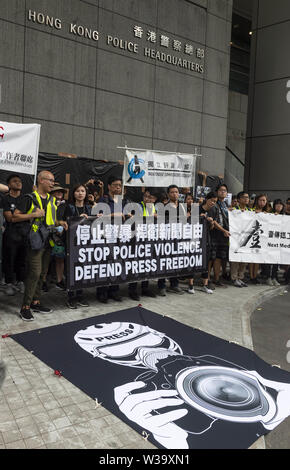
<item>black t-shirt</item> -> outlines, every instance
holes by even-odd
[[[33,201],[30,195],[25,195],[21,200],[17,206],[17,209],[22,213],[27,213],[30,209],[33,202]],[[47,198],[42,198],[41,196],[41,200],[43,208],[46,211],[48,200]],[[34,203],[34,204],[37,208],[38,206],[39,205]]]
[[[9,194],[8,194],[3,197],[3,203],[2,201],[3,207],[3,212],[10,212],[13,214],[15,210],[19,204],[23,196],[21,195],[17,197],[14,197]],[[5,231],[9,231],[13,228],[14,224],[14,223],[6,221],[5,219]]]
[[[65,220],[69,217],[78,217],[82,214],[87,214],[89,217],[91,214],[91,208],[89,205],[85,205],[82,207],[78,207],[72,204],[68,204],[65,209],[64,212],[63,220]]]

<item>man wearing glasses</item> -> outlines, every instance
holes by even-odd
[[[41,226],[45,227],[47,234],[54,226],[61,226],[67,230],[66,222],[57,220],[57,208],[55,198],[49,194],[53,189],[55,180],[53,174],[48,171],[41,171],[38,176],[37,181],[37,187],[34,192],[23,197],[14,212],[12,222],[21,222],[25,224],[27,229],[27,261],[26,265],[27,269],[23,302],[20,312],[20,317],[25,321],[33,321],[34,319],[32,312],[43,313],[49,313],[53,311],[40,303],[40,298],[44,276],[46,275],[49,265],[51,257],[51,251],[53,243],[48,235],[40,249],[35,249],[29,242],[29,236],[31,232],[37,233]]]

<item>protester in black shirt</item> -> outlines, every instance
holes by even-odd
[[[210,247],[210,231],[214,226],[214,222],[212,218],[208,215],[210,210],[214,207],[217,202],[217,195],[215,192],[211,192],[206,195],[205,202],[199,205],[199,214],[200,218],[205,218],[208,224],[207,229],[207,241],[206,245],[207,265],[208,263]],[[209,272],[207,271],[201,274],[203,282],[203,286],[202,291],[208,294],[213,294],[213,290],[208,287],[209,279]],[[187,292],[190,294],[194,294],[195,293],[193,285],[194,284],[194,280],[192,277],[189,281],[189,287]]]
[[[122,180],[118,176],[112,175],[108,179],[108,193],[99,199],[98,203],[106,203],[110,211],[110,216],[112,220],[115,218],[119,219],[124,220],[123,209],[126,203],[125,199],[122,199]],[[96,289],[96,296],[99,301],[103,303],[107,303],[109,298],[119,302],[123,300],[119,292],[119,285],[112,285],[108,287],[104,286]],[[98,215],[98,212],[93,211],[93,215]],[[119,206],[117,206],[119,202]]]
[[[71,192],[70,201],[66,208],[64,212],[64,220],[66,220],[70,217],[77,217],[88,218],[91,214],[91,207],[88,203],[88,197],[87,189],[83,184],[78,184],[73,188]],[[79,306],[88,307],[89,305],[83,295],[83,290],[78,290],[76,291],[69,291],[68,293],[67,306],[71,309],[75,309]]]
[[[173,209],[176,213],[176,220],[178,221],[179,217],[186,217],[186,212],[183,206],[179,202],[179,188],[175,185],[170,185],[167,190],[169,201],[165,206],[165,210],[170,209],[165,212],[165,220],[167,224],[169,221],[169,211]],[[176,277],[169,278],[170,286],[167,290],[169,292],[175,293],[180,295],[185,293],[179,286],[178,278]],[[166,278],[162,279],[159,279],[158,282],[159,296],[166,296]]]
[[[14,295],[17,291],[24,292],[25,266],[25,261],[26,249],[25,244],[21,230],[22,226],[21,223],[13,223],[12,220],[13,214],[22,197],[21,193],[22,189],[22,179],[16,174],[11,174],[7,180],[9,190],[8,194],[3,197],[3,210],[5,221],[5,229],[3,237],[3,269],[5,276],[6,287],[4,292],[8,295]]]

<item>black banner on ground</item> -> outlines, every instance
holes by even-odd
[[[138,434],[158,447],[165,449],[246,449],[261,436],[272,430],[290,415],[290,373],[267,364],[252,351],[140,307],[137,307],[14,335],[11,337],[50,367],[96,401],[96,406],[102,406],[134,429]],[[92,430],[92,438],[101,443],[106,430],[106,424],[103,429]],[[126,431],[122,428],[116,441],[120,447],[126,445]],[[145,463],[152,464],[159,462],[148,457]],[[114,427],[121,423],[116,420]]]
[[[77,218],[69,218],[67,261],[67,270],[68,288],[72,290],[96,286],[111,285],[159,278],[181,276],[190,276],[195,272],[202,272],[207,270],[206,247],[207,228],[206,224],[174,223],[168,223],[136,224],[135,236],[132,236],[132,226],[128,224],[99,224],[94,216],[87,219]]]

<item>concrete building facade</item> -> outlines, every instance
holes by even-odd
[[[290,167],[289,160],[290,136],[290,63],[287,58],[290,36],[290,2],[286,0],[279,0],[275,3],[271,0],[256,0],[253,4],[253,26],[249,104],[246,160],[245,183],[249,191],[255,193],[267,193],[272,200],[278,197],[290,197],[289,171]]]
[[[232,8],[232,0],[2,0],[0,12],[0,77],[1,91],[0,120],[14,122],[36,122],[41,124],[40,151],[52,153],[64,152],[95,159],[119,160],[124,156],[118,146],[125,146],[201,154],[198,168],[214,175],[224,174],[227,132],[229,68]]]

